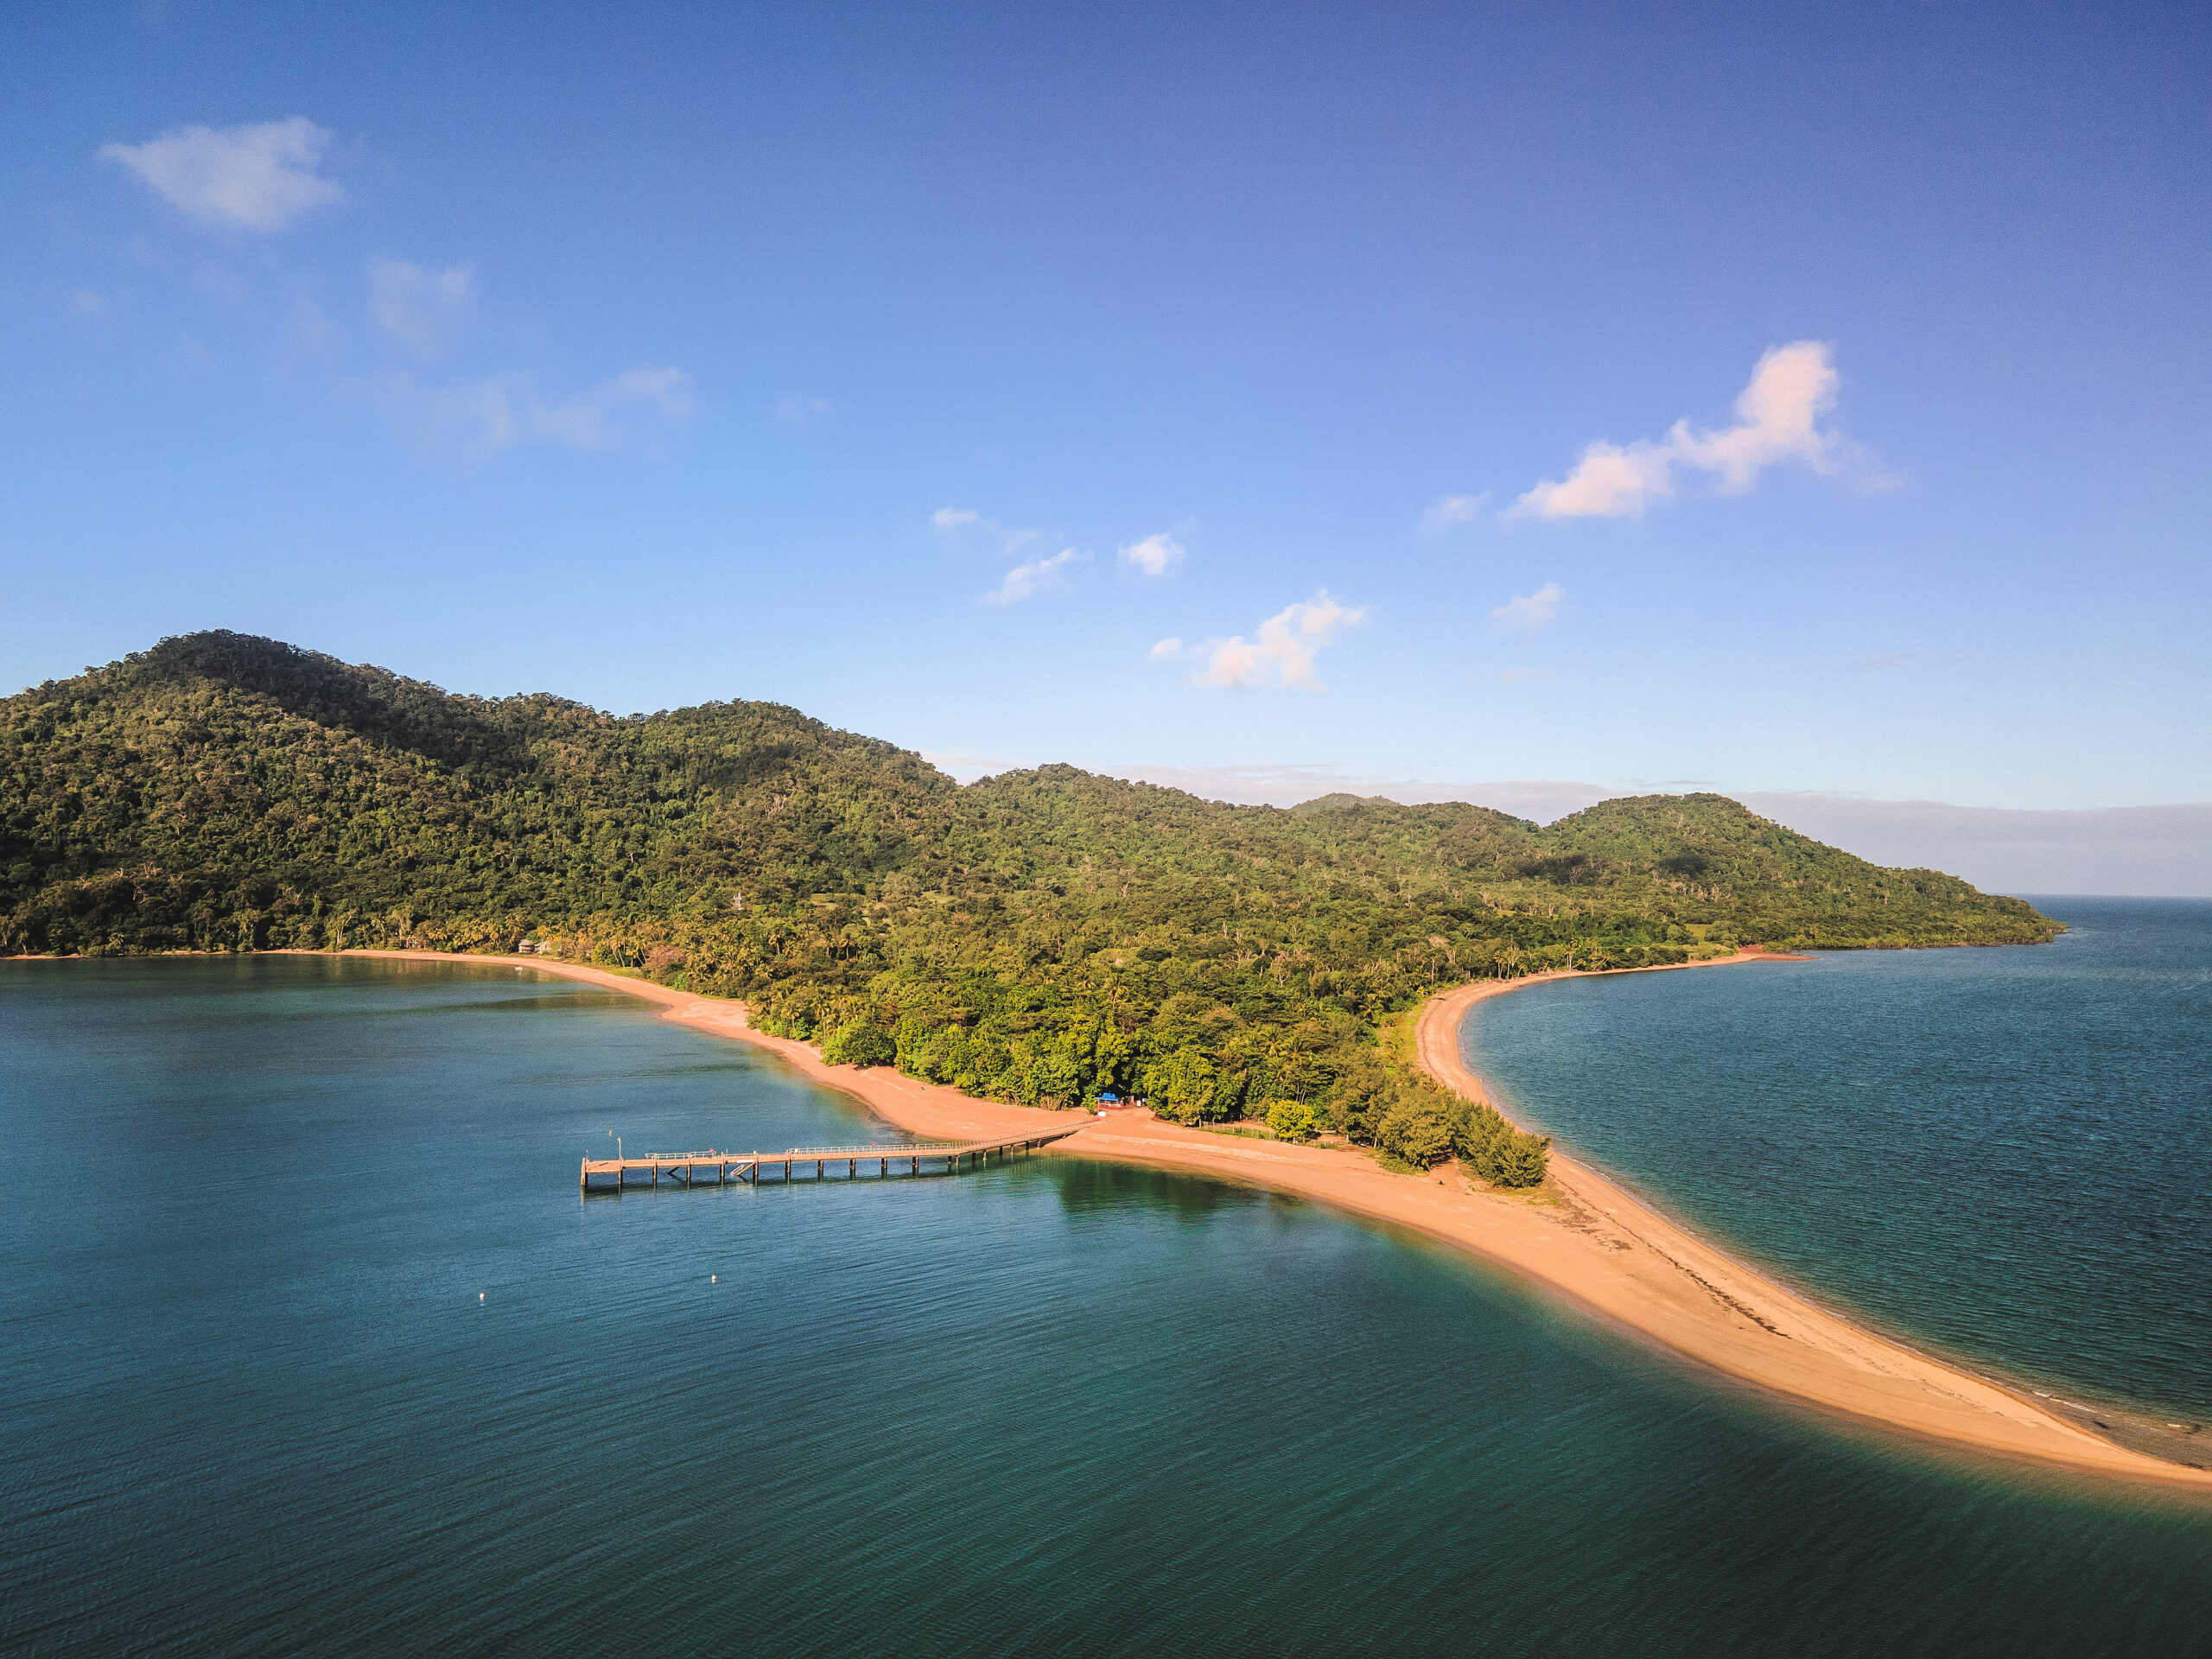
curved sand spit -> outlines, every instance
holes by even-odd
[[[811,1046],[751,1030],[743,1005],[542,957],[366,950],[350,954],[524,967],[619,990],[664,1005],[666,1018],[774,1051],[802,1073],[857,1098],[898,1127],[928,1136],[974,1137],[1019,1133],[1045,1116],[1085,1125],[1047,1152],[1146,1163],[1275,1187],[1421,1231],[1510,1268],[1690,1358],[1784,1396],[1929,1439],[2058,1466],[2212,1491],[2212,1472],[2129,1450],[2055,1414],[2025,1396],[1871,1332],[1821,1308],[1727,1255],[1582,1165],[1554,1153],[1546,1194],[1536,1198],[1473,1191],[1450,1169],[1421,1179],[1389,1173],[1364,1153],[1243,1139],[1192,1130],[1129,1111],[1103,1119],[984,1101],[888,1071],[826,1065]],[[1460,1059],[1458,1027],[1472,1003],[1533,982],[1483,982],[1438,995],[1421,1010],[1415,1032],[1420,1063],[1448,1087],[1478,1099],[1487,1091]],[[1704,966],[1758,960],[1746,954]]]

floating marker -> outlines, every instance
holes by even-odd
[[[485,1293],[480,1292],[480,1304],[485,1300]]]

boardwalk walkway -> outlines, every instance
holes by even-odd
[[[582,1160],[580,1189],[586,1192],[613,1192],[631,1185],[626,1177],[632,1171],[647,1173],[649,1180],[639,1184],[657,1186],[664,1175],[687,1186],[696,1184],[722,1185],[733,1179],[758,1185],[774,1173],[785,1183],[795,1179],[794,1171],[812,1163],[815,1179],[833,1179],[830,1172],[838,1161],[847,1165],[844,1179],[857,1179],[861,1166],[874,1163],[878,1178],[891,1176],[896,1165],[905,1164],[912,1176],[923,1174],[925,1164],[937,1164],[938,1173],[949,1173],[1020,1151],[1024,1154],[1076,1132],[1071,1127],[1012,1139],[957,1142],[913,1142],[840,1147],[792,1148],[779,1152],[739,1154],[718,1150]],[[604,1178],[594,1186],[594,1176]]]

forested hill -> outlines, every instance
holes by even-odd
[[[1331,797],[1288,810],[1230,806],[1053,766],[960,786],[913,754],[768,703],[735,702],[619,718],[545,694],[481,700],[258,638],[210,632],[0,702],[0,954],[391,945],[506,950],[527,941],[748,1000],[764,1023],[991,1094],[1031,1099],[1134,1086],[1193,1116],[1296,1103],[1357,1135],[1371,1131],[1390,1091],[1368,1040],[1385,1018],[1446,983],[1556,965],[1635,966],[1750,941],[1780,948],[2036,941],[2056,930],[2029,906],[1929,871],[1883,870],[1707,795],[1618,799],[1543,828],[1484,808]]]

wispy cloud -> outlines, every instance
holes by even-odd
[[[404,371],[365,377],[353,390],[378,405],[403,439],[425,453],[452,458],[481,458],[512,447],[528,429],[526,423],[518,424],[517,410],[527,398],[527,378],[519,375],[447,383],[425,383]]]
[[[436,372],[426,365],[449,354],[478,298],[478,273],[468,261],[439,267],[379,256],[363,267],[364,315],[326,311],[312,276],[275,260],[216,249],[184,259],[146,257],[148,268],[170,275],[223,315],[235,335],[278,375],[322,385],[340,404],[380,414],[403,442],[427,456],[471,463],[531,443],[588,452],[620,449],[689,419],[694,404],[691,377],[676,365],[638,365],[580,390],[495,363]],[[196,218],[245,228],[275,229],[308,207],[340,199],[339,188],[311,170],[329,134],[300,118],[255,127],[181,129],[142,146],[110,145],[103,154],[122,162]],[[206,373],[215,360],[196,338],[180,334],[170,364],[182,372]],[[90,321],[101,297],[86,292],[71,305]]]
[[[1469,495],[1447,495],[1428,508],[1421,519],[1419,527],[1422,534],[1436,535],[1475,520],[1490,500],[1489,492]]]
[[[1012,558],[1039,537],[1039,531],[1028,528],[1008,528],[971,509],[942,507],[932,513],[932,523],[940,532],[952,533],[972,528],[999,541],[1001,556]]]
[[[380,258],[368,267],[369,309],[380,328],[416,357],[428,359],[443,355],[451,345],[454,333],[476,296],[474,264],[461,264],[437,271],[397,258]]]
[[[423,449],[454,457],[482,459],[519,445],[540,443],[583,451],[617,450],[655,426],[680,425],[692,411],[692,379],[681,367],[667,365],[634,366],[580,391],[560,393],[545,387],[534,373],[520,370],[446,379],[425,379],[411,370],[392,370],[352,379],[347,389],[379,404],[404,435]],[[447,355],[478,296],[474,266],[465,262],[437,270],[389,257],[368,267],[369,311],[381,334],[417,360],[428,361]],[[334,331],[328,354],[334,361],[340,349]]]
[[[795,427],[803,427],[830,413],[832,405],[825,399],[792,395],[779,399],[772,408],[772,416],[780,423]]]
[[[1310,600],[1294,603],[1261,623],[1252,641],[1241,635],[1208,639],[1186,649],[1179,639],[1163,639],[1151,650],[1154,660],[1189,656],[1198,663],[1185,683],[1202,687],[1251,689],[1277,687],[1319,690],[1326,689],[1315,672],[1315,657],[1344,630],[1365,620],[1365,607],[1346,607],[1321,588]]]
[[[66,295],[63,303],[67,313],[90,338],[103,344],[113,344],[122,332],[116,298],[90,289],[76,289]]]
[[[1490,677],[1496,682],[1507,684],[1525,684],[1541,683],[1553,677],[1551,671],[1533,667],[1522,666],[1503,668],[1494,671]]]
[[[1160,640],[1152,646],[1148,654],[1149,660],[1157,661],[1179,659],[1183,656],[1184,644],[1179,637],[1171,636]]]
[[[1062,584],[1068,565],[1090,560],[1090,552],[1066,546],[1059,553],[1030,559],[1007,571],[997,588],[984,595],[985,602],[998,605],[1013,604]],[[970,508],[940,507],[931,517],[938,531],[950,535],[972,531],[996,540],[1001,557],[1015,559],[1040,538],[1039,531],[1027,528],[1008,528]]]
[[[296,116],[285,120],[215,129],[202,125],[182,126],[136,146],[110,143],[98,154],[121,164],[187,216],[204,225],[264,232],[279,232],[308,210],[344,200],[342,188],[316,171],[331,134],[311,121]]]
[[[1763,356],[1735,405],[1738,424],[1718,431],[1698,431],[1679,420],[1662,442],[1641,441],[1624,446],[1600,440],[1586,447],[1575,469],[1565,480],[1542,481],[1516,500],[1507,516],[1549,519],[1591,517],[1640,518],[1649,504],[1673,494],[1675,469],[1685,467],[1715,475],[1720,494],[1747,493],[1767,467],[1784,461],[1796,461],[1821,474],[1835,474],[1855,452],[1835,432],[1821,430],[1818,419],[1834,407],[1840,382],[1827,344],[1800,341],[1770,349]]]
[[[1516,597],[1491,612],[1492,619],[1507,626],[1532,631],[1540,630],[1554,620],[1567,594],[1556,582],[1548,582],[1532,594]]]
[[[591,452],[619,448],[632,431],[624,416],[631,412],[652,413],[668,424],[680,423],[690,412],[690,381],[683,371],[674,367],[632,369],[575,396],[555,400],[542,395],[531,375],[515,374],[442,384],[424,384],[406,372],[375,376],[359,384],[369,397],[384,406],[397,425],[427,449],[484,455],[537,441]]]
[[[1001,606],[1016,603],[1060,584],[1062,573],[1070,564],[1090,558],[1090,555],[1070,546],[1053,555],[1029,561],[1007,570],[998,588],[985,595],[985,602]]]
[[[533,402],[528,414],[535,435],[585,450],[610,448],[618,436],[612,420],[618,411],[641,404],[653,409],[665,423],[677,423],[689,417],[691,410],[690,378],[679,367],[629,369],[576,397],[554,406]]]
[[[1119,549],[1119,557],[1124,563],[1151,576],[1161,576],[1186,556],[1186,550],[1166,531],[1150,535],[1134,543],[1124,545]]]
[[[1897,652],[1883,652],[1857,661],[1853,666],[1862,671],[1882,671],[1896,670],[1904,666],[1908,659],[1904,654]]]

